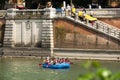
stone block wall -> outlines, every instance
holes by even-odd
[[[55,48],[71,48],[86,49],[111,49],[115,50],[118,49],[118,50],[120,49],[120,45],[118,41],[115,40],[110,38],[111,37],[106,36],[103,34],[98,33],[90,29],[83,27],[85,26],[79,25],[77,24],[65,19],[56,19],[54,22],[54,43]],[[63,35],[61,37],[61,30],[62,32]]]

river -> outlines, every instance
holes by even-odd
[[[78,77],[81,73],[85,72],[85,71],[81,65],[84,63],[85,63],[86,60],[73,60],[71,61],[75,64],[71,64],[71,65],[70,69],[61,69],[57,70],[49,69],[45,69],[38,65],[40,62],[41,64],[41,60],[33,58],[0,58],[0,80],[77,80]],[[107,68],[108,68],[114,72],[118,71],[120,67],[120,62],[118,61],[100,61],[102,65],[103,66]]]

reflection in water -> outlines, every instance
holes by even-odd
[[[75,63],[71,65],[70,69],[61,69],[57,70],[53,69],[45,69],[39,66],[38,65],[40,61],[39,59],[33,59],[19,58],[15,58],[11,59],[7,58],[8,59],[0,59],[0,80],[77,80],[77,79],[80,74],[85,72],[85,71],[81,66],[81,64],[85,62],[85,61],[80,60],[76,61],[72,61]],[[118,70],[120,66],[119,62],[105,61],[101,61],[102,65],[107,66],[105,67],[112,69],[110,70],[116,71]],[[112,67],[111,65],[112,63]]]

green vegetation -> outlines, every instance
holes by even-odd
[[[85,73],[80,75],[78,79],[79,80],[120,80],[120,72],[112,73],[112,71],[103,67],[102,67],[100,63],[96,61],[90,62],[92,61],[89,61],[83,65],[83,67],[88,71]],[[93,70],[94,67],[95,70]]]

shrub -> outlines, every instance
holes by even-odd
[[[84,68],[88,70],[87,71],[85,74],[81,74],[78,79],[79,80],[120,80],[120,72],[112,73],[112,71],[106,68],[102,67],[100,63],[96,61],[91,62],[93,61],[89,61],[84,64],[83,65]],[[92,70],[93,67],[95,70]]]

